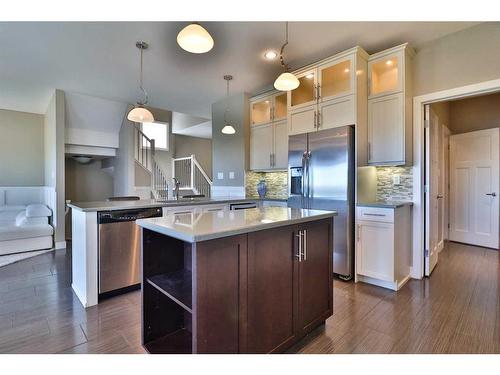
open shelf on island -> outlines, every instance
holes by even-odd
[[[167,273],[155,275],[147,278],[146,281],[159,291],[174,301],[192,314],[192,274],[190,270],[184,269],[179,270]]]
[[[150,342],[144,345],[148,352],[152,354],[162,354],[166,353],[173,354],[192,354],[192,333],[185,329],[179,329],[179,330]]]

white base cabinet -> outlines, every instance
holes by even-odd
[[[411,230],[411,205],[404,205],[396,208],[364,207],[357,207],[356,236],[356,280],[395,290],[400,289],[409,278],[410,272]]]

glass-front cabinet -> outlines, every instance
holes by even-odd
[[[264,124],[272,121],[272,95],[261,99],[257,101],[251,103],[251,121],[252,125]]]
[[[381,96],[402,91],[403,73],[404,70],[402,53],[395,53],[393,54],[386,55],[369,62],[368,70],[369,72],[369,97]]]
[[[317,69],[313,69],[302,73],[296,76],[300,83],[299,87],[294,90],[289,91],[290,109],[294,109],[310,105],[316,103],[317,99]]]
[[[280,120],[286,119],[287,115],[287,93],[285,92],[266,96],[254,101],[251,101],[251,125],[258,125]]]
[[[353,70],[354,71],[352,58],[345,59],[334,61],[319,67],[319,101],[325,101],[334,98],[349,95],[353,92],[354,81]]]

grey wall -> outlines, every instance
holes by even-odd
[[[450,122],[449,127],[452,133],[456,134],[473,131],[500,127],[500,93],[488,95],[464,99],[450,102]]]
[[[44,186],[44,116],[40,114],[13,111],[0,109],[0,186]]]
[[[201,166],[210,178],[212,177],[212,140],[210,139],[186,136],[177,134],[175,137],[175,157],[186,157],[191,156],[193,153]]]
[[[433,92],[500,78],[500,47],[500,22],[484,23],[444,37],[424,45],[418,50],[414,60],[414,96]]]
[[[212,105],[212,146],[213,154],[212,164],[214,186],[244,186],[245,171],[248,166],[249,142],[249,118],[248,95],[244,93],[236,94],[217,102]],[[236,129],[236,134],[232,135],[226,135],[221,133],[224,123],[224,115],[227,99],[230,111],[228,119]],[[217,180],[217,172],[224,172],[224,180]],[[227,178],[230,171],[235,172],[235,178],[231,180]]]

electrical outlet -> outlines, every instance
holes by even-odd
[[[217,175],[217,179],[219,180],[223,180],[224,178],[224,173],[222,172],[218,172]]]
[[[394,185],[400,185],[401,183],[400,175],[398,174],[392,176],[393,184]]]
[[[235,173],[232,171],[230,171],[229,174],[229,179],[234,179],[235,177]]]

